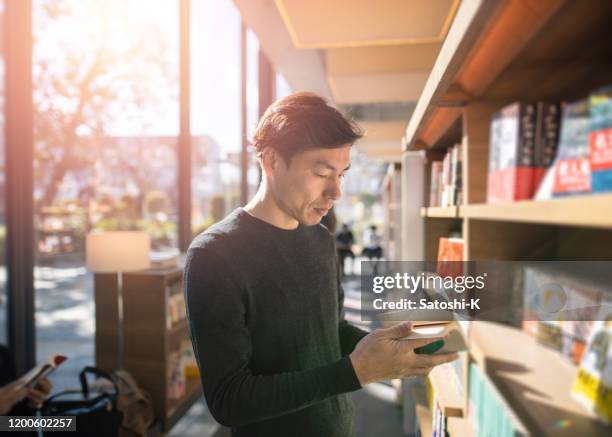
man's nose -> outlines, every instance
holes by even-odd
[[[335,201],[336,200],[340,198],[342,193],[341,190],[341,178],[335,178],[330,184],[327,188],[326,193],[327,197]]]

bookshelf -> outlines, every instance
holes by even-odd
[[[178,319],[172,320],[169,309],[171,297],[183,293],[182,281],[183,273],[182,268],[157,268],[144,271],[124,274],[124,322],[125,368],[132,374],[142,387],[152,395],[156,417],[161,421],[162,431],[167,432],[202,395],[200,378],[190,377],[185,378],[184,391],[180,396],[171,396],[168,381],[174,365],[172,355],[180,352],[182,342],[189,340],[188,324],[185,314],[179,314]]]
[[[429,198],[431,161],[440,159],[447,149],[458,143],[462,144],[462,204],[456,207],[430,207],[424,202],[420,211],[424,224],[423,260],[436,261],[439,238],[460,230],[464,237],[464,260],[612,260],[612,194],[583,195],[545,200],[528,200],[512,203],[486,204],[490,125],[492,114],[514,101],[569,101],[586,96],[591,91],[609,83],[612,76],[612,46],[609,42],[609,30],[612,26],[612,3],[559,0],[492,1],[476,0],[462,2],[406,129],[402,143],[405,151],[424,150],[426,158],[423,199]],[[569,395],[577,368],[554,351],[538,344],[534,338],[516,328],[475,321],[469,337],[469,358],[481,367],[533,435],[610,435],[610,428],[605,428]],[[435,369],[429,376],[436,395],[448,412],[448,430],[451,436],[475,435],[469,416],[467,401],[455,400],[445,383],[444,370]],[[432,435],[425,423],[425,406],[417,407],[417,414],[423,435]],[[411,190],[410,178],[405,179],[402,190]],[[462,407],[461,414],[452,414],[454,405]]]
[[[508,326],[487,322],[472,322],[470,334],[470,347],[472,357],[486,372],[513,407],[515,411],[535,435],[553,434],[557,436],[594,435],[609,435],[610,429],[595,420],[594,416],[584,410],[570,395],[570,390],[578,368],[562,358],[552,350],[536,343],[528,334]],[[571,423],[571,427],[563,427],[560,418]]]
[[[411,390],[411,394],[415,402],[416,418],[419,429],[422,436],[432,436],[432,414],[428,404],[425,387],[413,385]]]
[[[440,218],[458,218],[458,206],[450,206],[448,207],[423,207],[421,210],[421,214],[423,217]]]
[[[461,206],[459,214],[462,218],[501,221],[539,223],[545,224],[602,228],[612,228],[612,194],[599,194],[597,195],[575,196],[565,198],[536,201],[521,201],[503,204],[478,204]]]
[[[465,405],[464,400],[455,390],[451,383],[452,379],[451,373],[453,370],[446,364],[435,367],[428,376],[434,391],[436,393],[440,407],[445,416],[450,417],[464,417],[465,411]]]
[[[140,272],[125,273],[123,279],[124,325],[124,366],[134,377],[139,385],[152,395],[156,417],[163,432],[170,430],[173,426],[202,395],[201,384],[199,378],[187,378],[185,382],[185,394],[178,399],[169,399],[167,388],[167,380],[170,351],[177,349],[182,341],[189,339],[188,324],[184,318],[168,327],[167,322],[169,295],[182,289],[182,270],[177,268],[168,269],[152,269]],[[117,275],[113,274],[94,274],[96,311],[96,366],[110,373],[116,370],[119,364],[118,336]]]

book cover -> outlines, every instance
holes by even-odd
[[[500,435],[517,437],[522,436],[530,436],[531,434],[523,423],[518,417],[487,375],[480,369],[476,363],[472,362],[469,368],[469,384],[468,415],[474,425],[476,431],[476,435],[483,436],[496,436]]]
[[[489,152],[489,167],[487,193],[487,201],[491,203],[510,202],[525,199],[530,199],[534,193],[534,164],[536,125],[536,105],[532,103],[517,102],[502,109],[494,115],[491,126]]]
[[[434,343],[419,349],[423,349],[419,353],[430,354],[434,353],[439,354],[464,351],[468,348],[464,336],[463,329],[457,320],[452,321],[428,322],[423,321],[414,323],[412,329],[412,333],[403,339],[407,340],[445,338],[439,343]]]
[[[554,171],[553,196],[564,196],[591,192],[591,165],[589,155],[589,130],[590,126],[588,100],[581,100],[576,102],[564,104],[558,150]]]
[[[463,264],[464,240],[461,238],[456,238],[440,237],[439,242],[437,260],[437,274],[444,277],[448,276],[452,277],[456,277],[463,274]]]
[[[433,161],[431,164],[430,192],[429,206],[440,206],[440,181],[442,170],[442,161]]]
[[[534,165],[534,190],[537,191],[540,184],[545,175],[547,170],[553,163],[556,155],[559,139],[561,107],[558,102],[538,102],[537,107],[537,118]]]
[[[596,91],[590,95],[589,100],[590,123],[589,146],[592,192],[603,192],[612,191],[612,86],[610,86]]]
[[[601,309],[608,314],[600,314],[591,335],[572,388],[572,396],[589,411],[593,412],[603,423],[612,424],[612,313],[608,306]]]

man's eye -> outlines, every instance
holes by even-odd
[[[315,173],[316,176],[322,178],[327,178],[327,175],[323,174]]]

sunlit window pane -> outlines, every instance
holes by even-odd
[[[34,177],[36,264],[35,270],[37,349],[38,360],[46,360],[51,353],[70,353],[72,367],[92,362],[94,326],[92,281],[84,266],[84,235],[91,230],[142,229],[151,233],[153,251],[174,251],[177,246],[177,156],[178,108],[178,0],[34,0],[33,5],[33,62],[35,146]]]
[[[238,11],[231,0],[191,0],[191,97],[192,169],[192,227],[195,235],[222,218],[240,203],[241,99],[240,68],[240,31],[241,19]]]

